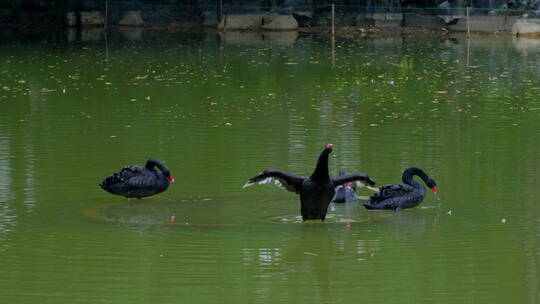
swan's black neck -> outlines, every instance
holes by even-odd
[[[170,174],[169,169],[160,161],[156,159],[152,158],[149,158],[145,166],[145,168],[149,170],[153,170],[154,166],[158,167],[163,174],[167,176],[171,175]]]
[[[328,161],[329,155],[332,151],[331,149],[326,148],[326,149],[322,151],[319,157],[314,171],[311,176],[312,178],[317,179],[329,179],[328,165]]]
[[[414,167],[411,167],[406,169],[403,173],[402,177],[402,181],[407,184],[414,185],[421,185],[413,179],[414,175],[418,176],[427,184],[430,179],[426,173],[422,170],[418,168]]]

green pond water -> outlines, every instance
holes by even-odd
[[[140,31],[103,33],[99,31],[79,34],[29,35],[2,32],[0,51],[0,303],[528,303],[540,302],[540,210],[537,192],[540,185],[540,41],[506,37],[430,35],[336,38],[290,34],[180,34]],[[439,201],[429,192],[420,207],[397,212],[365,210],[360,202],[330,205],[327,221],[301,223],[299,197],[269,184],[241,189],[246,180],[268,166],[309,176],[325,143],[334,143],[329,166],[333,175],[340,169],[368,172],[380,185],[401,182],[401,173],[407,166],[420,166],[438,182]],[[177,181],[164,193],[140,200],[130,200],[104,192],[97,185],[103,178],[129,164],[143,164],[150,156],[165,161]],[[360,190],[359,195],[369,196],[370,190]]]

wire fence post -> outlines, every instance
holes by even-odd
[[[335,37],[336,36],[332,35],[331,40],[331,56],[332,66],[334,69],[335,65],[336,58],[335,53]]]
[[[470,25],[469,10],[469,6],[467,6],[466,9],[467,25],[467,37],[470,38]]]
[[[467,55],[466,62],[467,68],[470,67],[470,39],[467,39]]]
[[[108,30],[107,29],[108,19],[108,1],[109,0],[105,1],[105,10],[104,27],[104,31]]]
[[[219,0],[219,19],[220,23],[223,17],[223,0]]]
[[[333,36],[335,33],[335,4],[336,3],[332,2],[331,7],[331,32]]]

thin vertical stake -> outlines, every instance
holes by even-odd
[[[336,4],[332,3],[331,8],[331,16],[332,19],[331,30],[333,36],[335,33],[335,5]]]
[[[331,54],[332,66],[334,69],[335,65],[335,37],[336,36],[332,35],[331,40],[331,49],[332,47]]]
[[[104,27],[104,31],[108,30],[107,29],[108,19],[108,0],[105,3],[105,14]]]
[[[106,29],[104,32],[105,48],[105,61],[108,61],[108,56],[109,52],[108,47],[108,35]]]
[[[470,39],[467,39],[467,55],[466,62],[467,60],[466,64],[468,68],[470,65]]]
[[[220,21],[219,19],[220,23],[223,17],[223,0],[220,0],[220,17],[219,15]]]
[[[466,7],[467,23],[467,35],[470,39],[470,27],[469,12],[469,6]]]

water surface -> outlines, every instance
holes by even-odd
[[[240,34],[175,34],[141,31],[104,33],[97,31],[77,35],[61,33],[45,36],[2,33],[0,78],[0,256],[2,300],[8,303],[212,303],[265,303],[286,302],[343,303],[349,301],[377,303],[537,303],[539,298],[538,267],[540,220],[536,194],[539,178],[540,52],[535,41],[505,37],[412,35],[384,37],[331,38],[323,36]],[[400,182],[402,169],[413,165],[425,169],[438,183],[440,202],[429,193],[419,208],[399,211],[367,211],[358,203],[330,206],[326,223],[301,223],[298,197],[271,185],[258,185],[242,190],[245,180],[268,166],[309,176],[325,143],[334,143],[329,169],[367,172],[381,185]],[[96,186],[101,179],[128,164],[143,164],[149,156],[164,160],[177,180],[165,193],[138,201],[110,195]]]

